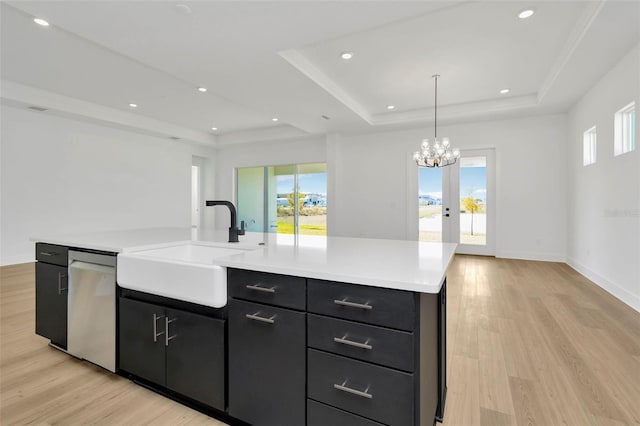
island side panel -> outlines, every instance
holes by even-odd
[[[419,411],[419,426],[431,426],[435,423],[436,413],[438,405],[438,339],[439,335],[438,306],[439,298],[438,294],[420,293],[416,295],[419,299],[419,378],[419,389],[418,393],[419,403],[415,405]]]

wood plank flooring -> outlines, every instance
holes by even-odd
[[[640,425],[640,314],[613,297],[565,264],[501,259],[457,255],[448,272],[448,396],[443,425]]]
[[[564,264],[500,259],[457,255],[448,272],[448,394],[444,426],[499,425],[640,425],[640,315]],[[196,424],[223,425],[217,421],[136,385],[129,381],[49,347],[46,340],[34,334],[34,264],[1,267],[0,284],[0,425],[44,424],[161,425]]]

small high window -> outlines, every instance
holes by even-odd
[[[583,165],[586,166],[592,164],[596,162],[596,128],[595,126],[584,132],[583,139]]]
[[[635,150],[635,102],[632,102],[614,114],[614,155],[617,156]]]

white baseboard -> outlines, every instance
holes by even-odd
[[[566,262],[566,258],[564,255],[556,254],[548,254],[528,252],[503,252],[499,251],[495,254],[497,258],[517,259],[524,260],[544,261],[553,262]]]
[[[574,259],[572,258],[568,258],[566,263],[579,273],[587,278],[638,312],[640,312],[640,295],[634,294],[625,289],[618,284],[614,283],[591,270]]]

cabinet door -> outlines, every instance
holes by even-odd
[[[119,368],[127,372],[160,385],[165,386],[165,363],[164,308],[156,305],[124,298],[119,298]]]
[[[167,315],[163,327],[167,326],[168,341],[163,334],[163,340],[166,344],[166,387],[190,398],[223,411],[225,406],[225,321],[179,310],[166,309]]]
[[[256,426],[292,426],[305,424],[305,372],[306,368],[305,339],[305,313],[232,299],[229,303],[229,334],[228,338],[229,352],[229,415]]]
[[[36,334],[49,338],[52,343],[64,349],[67,347],[67,315],[68,279],[66,267],[37,262],[36,265]]]

